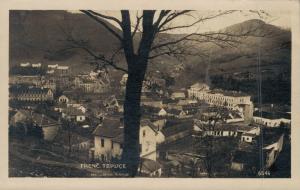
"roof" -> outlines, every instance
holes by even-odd
[[[186,131],[192,131],[193,129],[193,121],[188,121],[190,122],[185,122],[179,123],[172,125],[168,125],[167,127],[167,125],[161,130],[164,135],[167,136],[172,136],[172,135]]]
[[[205,87],[209,87],[206,83],[202,83],[198,82],[196,83],[192,85],[191,84],[191,88],[195,88],[204,89]]]
[[[149,126],[153,131],[157,133],[158,130],[159,132],[159,128],[155,125],[148,119],[141,119],[140,124],[141,127],[145,126]]]
[[[224,123],[221,124],[218,124],[214,126],[214,130],[217,131],[241,131],[243,132],[248,131],[254,128],[251,126],[243,125],[239,125]],[[206,130],[212,130],[212,127],[208,125],[203,125],[202,123],[201,127],[202,125],[201,129]]]
[[[251,96],[247,94],[242,92],[236,91],[227,91],[219,89],[215,89],[208,92],[211,94],[218,94],[218,93],[223,95],[226,96],[241,97]]]
[[[145,173],[149,174],[156,171],[161,168],[161,165],[157,162],[156,161],[145,158],[141,158],[142,165],[141,169],[143,173]]]
[[[71,106],[70,106],[68,107],[67,107],[65,111],[64,110],[65,114],[72,116],[85,115],[80,109],[75,108]]]
[[[98,136],[106,137],[110,138],[114,138],[118,136],[123,133],[123,129],[120,124],[120,120],[118,119],[112,118],[114,119],[109,118],[105,118],[102,124],[97,126],[98,127],[94,130],[93,135]]]
[[[291,114],[283,112],[272,112],[274,113],[263,111],[255,111],[253,114],[254,117],[260,117],[268,119],[279,119],[283,118],[288,119],[290,120],[291,118]]]
[[[28,94],[47,94],[50,89],[48,88],[31,87],[25,86],[21,85],[23,86],[13,86],[10,88],[10,92],[12,93],[21,94],[27,93]]]
[[[184,110],[174,109],[165,109],[168,114],[180,115],[179,114]]]

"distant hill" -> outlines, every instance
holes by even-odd
[[[74,50],[65,52],[57,51],[66,44],[66,37],[63,31],[71,31],[74,36],[79,39],[86,40],[94,50],[106,55],[110,54],[119,47],[118,41],[103,27],[83,14],[75,14],[64,11],[10,11],[10,39],[9,43],[10,47],[10,65],[12,66],[21,62],[41,62],[45,64],[56,64],[69,65],[78,70],[88,70],[92,67],[87,63],[85,54]],[[230,74],[238,72],[255,72],[256,68],[259,49],[260,48],[261,62],[263,69],[275,71],[275,73],[286,72],[290,72],[291,62],[291,32],[259,20],[250,20],[230,26],[220,31],[234,34],[238,34],[251,29],[257,28],[251,35],[242,39],[240,44],[233,48],[221,48],[211,43],[205,43],[195,46],[201,51],[210,51],[210,58],[203,58],[187,56],[184,61],[179,61],[173,57],[165,56],[155,60],[156,63],[149,66],[150,71],[160,70],[167,73],[172,73],[174,69],[180,67],[179,75],[180,79],[176,84],[180,88],[200,80],[207,80],[207,76]],[[175,39],[183,35],[165,34],[161,34],[160,37]],[[124,64],[124,59],[120,59],[120,64]],[[112,26],[116,32],[120,30]]]
[[[106,55],[111,53],[111,51],[119,47],[119,43],[111,34],[107,32],[105,28],[83,14],[74,14],[64,11],[10,11],[10,22],[9,26],[10,32],[10,65],[18,64],[20,62],[41,62],[45,64],[51,64],[58,63],[64,65],[69,65],[75,68],[79,68],[83,69],[90,66],[86,63],[86,55],[75,50],[63,52],[58,50],[64,47],[66,43],[67,36],[65,33],[69,34],[70,33],[77,39],[88,41],[89,45],[96,51],[98,51]],[[117,28],[113,28],[118,32],[120,32]]]

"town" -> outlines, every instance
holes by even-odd
[[[141,100],[142,117],[140,123],[140,159],[139,176],[152,177],[278,177],[288,175],[290,158],[290,149],[291,111],[289,106],[254,103],[251,96],[243,92],[212,88],[209,83],[199,81],[192,85],[185,88],[175,89],[158,71],[147,75],[143,85]],[[123,125],[123,108],[125,88],[128,74],[124,74],[117,80],[111,77],[107,71],[101,70],[93,70],[89,72],[73,73],[72,67],[63,65],[25,62],[17,65],[10,69],[9,84],[9,136],[10,176],[62,176],[85,177],[118,176],[118,168],[125,167],[119,163],[121,158],[124,138]]]

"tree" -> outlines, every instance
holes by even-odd
[[[200,33],[196,30],[188,34],[180,35],[173,38],[166,37],[163,33],[168,33],[176,30],[194,28],[197,24],[235,12],[237,10],[217,11],[205,16],[193,16],[193,11],[189,10],[174,11],[168,10],[154,11],[156,10],[145,10],[141,12],[137,11],[135,19],[136,23],[132,24],[132,20],[131,12],[127,10],[121,10],[121,19],[90,10],[80,10],[85,14],[96,22],[97,24],[101,25],[120,42],[120,47],[109,57],[93,51],[88,45],[88,41],[76,39],[66,31],[69,46],[64,48],[64,50],[76,49],[80,49],[89,54],[93,58],[89,62],[96,64],[98,69],[105,69],[109,67],[122,71],[128,74],[125,96],[124,107],[124,147],[122,155],[122,159],[127,165],[127,173],[131,176],[135,176],[140,162],[139,149],[139,132],[141,113],[140,104],[142,87],[149,61],[161,56],[173,56],[181,60],[186,56],[200,56],[202,57],[208,54],[204,51],[199,51],[195,44],[210,42],[220,47],[235,47],[239,40],[254,30],[244,30],[237,34],[225,32],[212,32]],[[182,16],[190,17],[194,22],[187,24],[172,25],[175,20]],[[116,59],[120,54],[124,55],[127,65],[127,70],[116,63]],[[115,23],[121,30],[121,32],[115,30],[108,22]]]

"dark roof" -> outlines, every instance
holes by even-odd
[[[192,122],[182,122],[184,123],[180,123],[173,125],[166,126],[161,130],[163,134],[167,137],[168,136],[172,136],[172,135],[186,131],[192,131],[193,126]]]
[[[51,89],[47,88],[31,87],[25,86],[21,85],[23,86],[14,86],[10,87],[10,93],[21,94],[25,94],[23,93],[30,94],[44,94],[49,93],[47,92]]]
[[[156,161],[144,158],[141,158],[142,166],[141,168],[143,172],[147,172],[145,173],[149,174],[153,172],[156,171],[161,168],[161,165],[157,162]]]
[[[179,114],[184,110],[176,109],[165,109],[168,114],[180,115]]]
[[[120,124],[120,120],[118,119],[112,118],[114,119],[109,118],[105,118],[102,124],[98,125],[96,129],[95,129],[93,133],[95,136],[99,136],[111,138],[114,138],[118,136],[123,133],[123,129]]]
[[[258,117],[260,117],[268,119],[281,119],[279,118],[291,119],[291,114],[282,112],[272,112],[274,113],[264,111],[260,112],[261,111],[255,111],[253,114],[253,116]]]
[[[141,127],[144,126],[148,126],[155,132],[159,131],[159,128],[155,125],[148,119],[142,119],[140,122]]]

